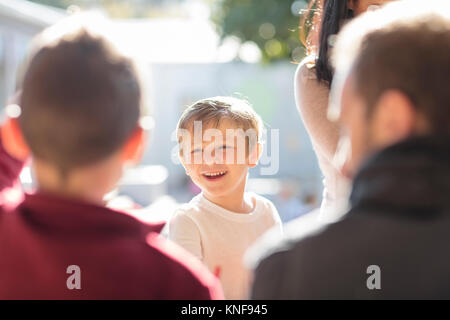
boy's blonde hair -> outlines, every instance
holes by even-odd
[[[201,121],[203,126],[218,127],[222,119],[229,119],[245,132],[250,129],[254,130],[256,133],[256,143],[260,143],[263,129],[263,122],[261,118],[254,110],[250,104],[245,100],[233,97],[218,96],[200,100],[191,105],[182,114],[177,126],[177,133],[179,133],[181,129],[192,130],[193,128],[194,121]],[[251,145],[247,136],[246,143],[247,151],[252,151],[256,144]]]

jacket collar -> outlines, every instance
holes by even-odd
[[[415,137],[387,148],[375,155],[364,164],[355,178],[350,199],[352,207],[362,206],[380,211],[379,209],[389,211],[402,212],[419,216],[430,216],[434,213],[440,213],[445,208],[449,209],[450,187],[450,136],[441,137],[431,136]]]

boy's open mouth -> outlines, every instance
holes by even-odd
[[[210,180],[216,180],[221,178],[227,174],[227,171],[219,171],[215,172],[209,172],[201,174],[207,179]]]

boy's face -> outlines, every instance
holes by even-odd
[[[189,131],[189,138],[184,137],[180,144],[180,159],[186,171],[196,185],[200,187],[205,194],[211,197],[223,197],[232,195],[235,192],[244,192],[248,168],[256,165],[256,160],[249,160],[258,158],[248,157],[246,150],[246,140],[244,131],[229,119],[223,119],[217,127],[209,126],[199,129],[200,122]],[[259,147],[257,147],[255,152],[259,152]]]

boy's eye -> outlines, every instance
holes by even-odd
[[[193,152],[190,153],[194,153],[192,154],[202,152],[202,150],[198,148],[191,151]]]
[[[221,154],[227,151],[223,151],[227,149],[227,146],[223,145],[224,146],[220,146],[216,147],[216,152],[220,152]]]

